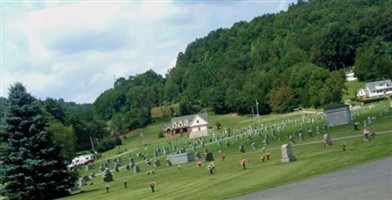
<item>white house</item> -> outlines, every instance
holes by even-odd
[[[208,134],[208,124],[207,113],[203,113],[201,114],[197,114],[178,117],[172,118],[170,123],[164,125],[163,130],[165,136],[173,136],[180,133],[189,133],[189,137],[191,138],[205,136]]]
[[[386,95],[390,96],[391,94],[392,96],[392,83],[390,79],[386,79],[388,80],[378,81],[374,82],[366,83],[366,88],[361,88],[357,93],[357,97],[364,98],[369,98],[378,97]]]
[[[354,72],[348,72],[350,73],[345,73],[345,77],[346,81],[354,81],[358,79],[356,78]]]

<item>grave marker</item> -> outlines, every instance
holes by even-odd
[[[292,149],[290,144],[284,144],[286,145],[282,145],[281,148],[282,156],[281,163],[289,163],[295,160],[295,157],[294,157]]]

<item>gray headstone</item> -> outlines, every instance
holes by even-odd
[[[113,176],[109,168],[106,168],[104,172],[103,173],[103,179],[105,182],[109,182],[113,181]]]
[[[160,165],[160,160],[156,159],[158,160],[154,160],[154,167],[159,167]]]
[[[134,173],[139,173],[140,171],[140,167],[137,165],[135,165],[133,169],[134,171]]]
[[[130,162],[129,167],[133,169],[135,166],[136,165],[135,162]]]
[[[290,144],[284,144],[286,145],[282,145],[281,148],[282,156],[281,163],[287,163],[291,162],[295,160],[295,157],[294,157],[292,149]]]

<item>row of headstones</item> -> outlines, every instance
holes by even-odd
[[[281,162],[284,163],[288,163],[293,161],[296,160],[293,154],[290,144],[286,144],[281,146],[282,157]],[[114,181],[113,176],[113,175],[110,169],[103,164],[101,166],[101,171],[103,175],[103,179],[105,182],[109,182]],[[94,172],[89,174],[91,175],[87,176],[84,176],[78,180],[80,181],[74,186],[76,187],[71,188],[71,191],[74,191],[78,189],[78,186],[82,186],[87,184],[87,181],[92,180],[95,176]],[[126,170],[130,170],[132,168],[135,174],[140,172],[140,168],[131,157],[130,162],[126,167]],[[205,148],[204,153],[206,156],[205,160],[208,161],[213,161],[214,159],[212,153],[206,149]],[[244,146],[240,145],[239,148],[240,152],[244,153],[245,151]],[[154,170],[152,170],[147,172],[148,175],[152,174],[156,174]],[[160,162],[161,161],[157,160],[155,162],[156,166],[160,166]],[[119,165],[116,165],[115,170],[117,173],[119,170]],[[169,160],[166,161],[168,161],[168,165],[171,165]],[[201,157],[200,154],[199,157]]]
[[[310,127],[309,129],[305,129],[304,133],[303,132],[302,130],[299,131],[298,136],[300,140],[304,140],[304,136],[306,132],[310,137],[314,136],[312,134],[313,131]],[[197,148],[200,141],[200,147],[205,147],[204,138],[197,140],[192,144],[191,148],[192,148],[195,152]],[[166,156],[168,147],[162,147],[162,151],[158,151],[160,150],[158,148],[154,148],[154,157],[158,157],[160,152],[163,152],[164,156],[165,154]],[[225,141],[221,138],[216,140],[216,144],[219,146],[223,145],[224,142],[227,147],[231,146],[230,145],[230,139]],[[237,141],[246,137],[247,140],[252,140],[252,136],[250,135],[246,135],[240,134],[242,135],[234,135],[234,139]],[[261,143],[264,145],[268,145],[271,136],[267,135],[269,134],[264,134],[264,138]],[[285,134],[285,139],[289,139],[290,142],[295,144],[294,139],[296,136],[295,132],[291,132],[293,133],[287,137]],[[182,146],[181,148],[177,148],[176,154],[185,153],[186,151],[184,147]],[[140,152],[136,154],[137,157],[141,157],[145,159],[148,166],[148,159],[146,159],[143,153],[141,152]],[[321,132],[319,126],[318,126],[314,129],[316,129],[316,134],[320,134]],[[251,145],[252,148],[255,149],[258,147],[254,141]],[[326,133],[326,130],[327,126],[323,126],[322,131]],[[272,138],[276,139],[276,134],[275,137],[273,135]],[[173,146],[174,146],[173,143],[168,142]],[[182,145],[181,141],[178,145]],[[196,155],[196,157],[201,157],[197,155]],[[280,142],[280,136],[279,138],[278,142],[279,140]],[[271,134],[274,135],[274,132]]]
[[[127,170],[129,170],[133,169],[134,171],[134,173],[136,173],[140,172],[140,169],[139,164],[138,166],[133,158],[130,158],[130,163],[125,166],[126,171]],[[160,161],[161,160],[157,159],[152,162],[148,159],[144,159],[146,160],[144,161],[147,166],[154,164],[154,167],[158,167],[161,166]],[[102,164],[100,167],[100,171],[103,173],[109,169],[108,165],[106,164]],[[121,171],[120,170],[121,164],[120,162],[116,162],[114,167],[114,171],[117,172]]]
[[[229,130],[225,129],[224,131],[225,135],[223,136],[216,136],[213,132],[213,137],[208,138],[211,143],[215,140],[217,145],[223,145],[224,142],[222,138],[224,138],[228,136],[230,136],[230,128]],[[166,156],[169,152],[167,147],[163,147],[161,148],[154,148],[153,155],[154,153],[154,157],[159,157],[159,153],[161,153]],[[192,144],[191,148],[192,148],[195,152],[198,145],[199,145],[203,147],[205,146],[204,138],[197,140]],[[181,146],[182,147],[176,147],[175,145],[171,144],[173,150],[175,150],[175,153],[178,154],[186,152],[185,147]],[[274,131],[277,125],[273,125],[275,126],[265,126],[265,129],[268,130],[269,128],[273,130],[272,137],[272,138],[277,139],[276,134],[275,136]],[[264,139],[261,144],[268,145],[269,143],[269,138],[267,134],[264,134]],[[287,120],[286,124],[287,123],[300,123],[301,119],[296,119],[298,120]],[[235,135],[235,140],[238,140],[243,138],[243,134],[238,134],[240,135]],[[250,132],[250,133],[254,133],[259,136],[261,131],[257,130],[253,132],[251,131]],[[225,141],[226,146],[230,146],[230,144],[229,139]],[[141,152],[136,155],[139,157],[144,157],[143,153]],[[299,136],[302,141],[303,139],[303,135],[300,130]],[[318,125],[316,128],[316,132],[318,135],[320,131]],[[252,139],[250,135],[245,135],[248,140]],[[312,129],[308,129],[307,134],[308,132],[311,136]],[[308,122],[312,122],[313,123],[315,118],[311,118]],[[118,168],[118,162],[114,162],[115,164],[115,168]],[[289,136],[291,137],[295,137],[295,133],[294,132]],[[188,141],[184,144],[190,144],[192,143]],[[254,142],[251,147],[255,148]],[[88,169],[91,169],[92,166],[88,166]],[[249,127],[248,130],[253,130],[251,129],[253,128]],[[149,165],[147,160],[145,164]],[[280,141],[280,137],[278,137],[278,141]],[[285,123],[280,123],[285,125]],[[262,126],[264,126],[265,125],[263,123]],[[325,130],[325,128],[322,129]],[[304,121],[303,119],[301,120]],[[109,159],[108,162],[109,164]],[[121,159],[120,162],[121,164]]]

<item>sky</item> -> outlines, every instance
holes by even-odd
[[[222,0],[218,1],[198,0],[166,0],[126,1],[102,0],[84,1],[62,0],[31,1],[1,0],[1,41],[0,96],[7,97],[10,86],[17,82],[21,82],[34,97],[43,100],[47,97],[80,103],[93,103],[98,96],[106,90],[112,88],[115,80],[121,77],[125,78],[146,72],[151,69],[164,76],[170,68],[174,67],[178,53],[185,51],[188,44],[199,38],[205,37],[209,32],[221,28],[229,28],[235,23],[241,21],[251,21],[254,17],[269,13],[276,13],[287,10],[288,6],[297,0]]]

